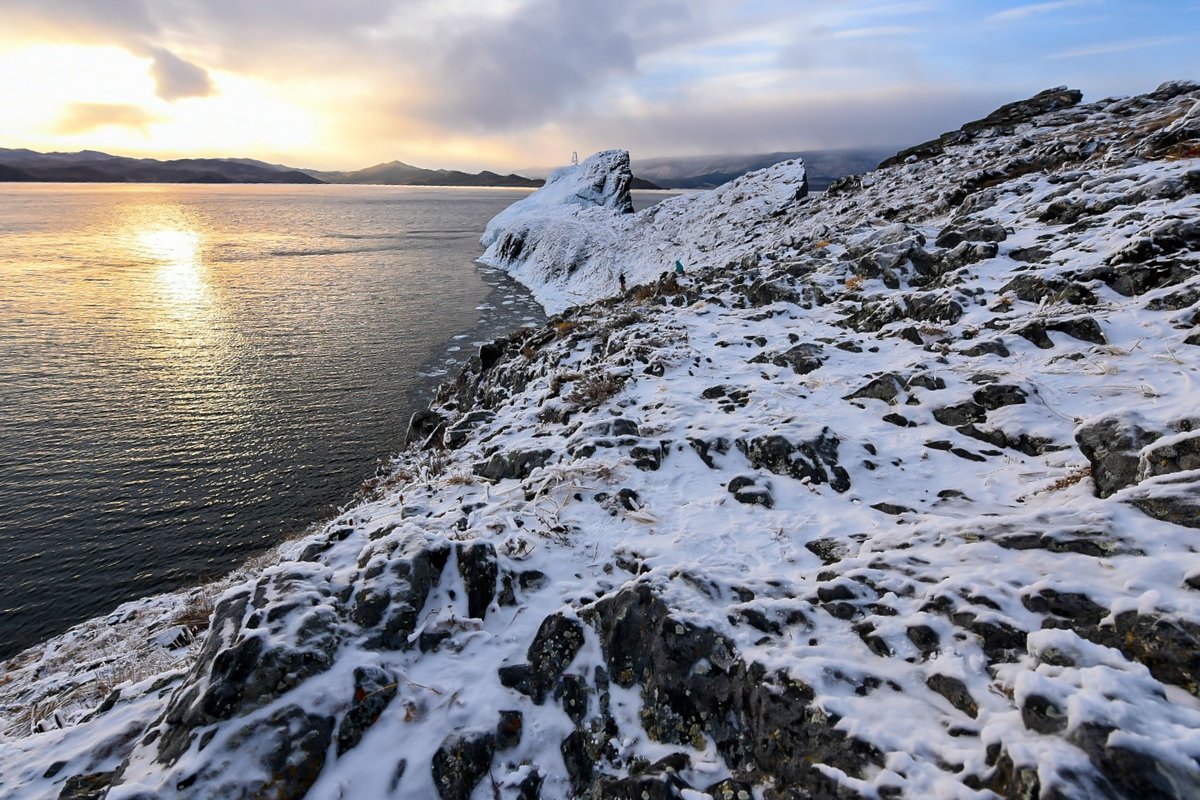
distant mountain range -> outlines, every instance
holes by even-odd
[[[0,149],[0,182],[130,182],[175,183],[371,184],[430,186],[537,187],[543,184],[542,178],[485,171],[473,174],[455,170],[425,169],[396,160],[354,171],[328,171],[302,169],[245,158],[213,159],[209,158],[162,160],[146,158],[128,158],[90,150],[71,153],[41,153],[26,149]],[[771,153],[767,154],[653,158],[633,161],[634,189],[709,189],[747,173],[791,158],[802,157],[807,166],[810,188],[822,191],[834,179],[871,170],[893,151],[847,149]]]
[[[122,157],[89,150],[72,153],[41,153],[26,149],[0,149],[0,181],[74,182],[265,183],[291,183],[314,184],[323,182],[303,171],[248,159],[181,159],[165,161]]]
[[[355,171],[347,172],[304,170],[305,173],[326,183],[355,184],[379,184],[433,186],[485,186],[508,187],[540,187],[545,181],[525,177],[515,174],[502,175],[489,171],[472,174],[455,170],[432,170],[410,165],[400,161],[390,161]]]
[[[713,188],[749,172],[764,168],[788,159],[802,158],[805,164],[810,188],[821,192],[835,179],[872,170],[885,158],[893,154],[894,150],[858,149],[838,149],[779,152],[765,154],[697,156],[693,157],[668,157],[634,160],[631,165],[635,174],[663,188],[692,189],[704,189]]]

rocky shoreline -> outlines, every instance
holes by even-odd
[[[178,638],[186,658],[117,685],[100,706],[48,725],[38,713],[0,740],[0,795],[33,798],[740,798],[1185,798],[1200,795],[1200,413],[1200,85],[1174,82],[1144,96],[1081,105],[1078,92],[1051,90],[905,152],[868,175],[840,181],[819,199],[806,196],[799,162],[748,175],[711,194],[677,198],[629,215],[627,158],[604,153],[579,165],[580,190],[495,224],[489,254],[543,297],[591,301],[487,345],[411,424],[410,445],[370,498],[229,586],[214,606],[208,631]],[[46,662],[8,666],[5,714],[31,685],[48,701],[79,665]],[[687,276],[661,276],[663,247],[687,251]],[[631,289],[618,296],[614,268],[627,272]]]

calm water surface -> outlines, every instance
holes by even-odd
[[[409,414],[426,400],[432,382],[493,335],[543,317],[527,295],[503,276],[473,265],[485,221],[526,192],[518,190],[432,189],[405,187],[224,187],[12,184],[0,187],[0,658],[127,600],[216,577],[257,551],[334,513],[384,458],[400,448]]]

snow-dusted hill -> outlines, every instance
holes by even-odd
[[[1200,85],[1175,83],[1140,97],[1078,105],[1078,94],[1055,89],[906,152],[887,167],[806,199],[799,164],[752,174],[720,192],[662,204],[657,215],[608,212],[622,192],[621,154],[591,159],[589,206],[526,201],[489,227],[490,253],[554,306],[597,301],[488,345],[412,424],[411,443],[372,497],[224,592],[205,637],[190,645],[182,606],[160,599],[10,661],[0,694],[8,724],[0,749],[0,797],[571,798],[1192,798],[1200,796],[1200,172]],[[112,628],[136,655],[109,662],[88,647]],[[109,674],[110,698],[86,712],[81,675]],[[686,252],[687,277],[661,279],[660,243]],[[614,297],[619,270],[632,288]]]
[[[808,194],[803,163],[792,159],[742,177],[709,191],[670,198],[634,214],[629,194],[630,172],[628,152],[607,151],[595,154],[577,166],[563,168],[551,174],[545,186],[505,210],[489,223],[481,241],[486,250],[480,261],[507,270],[528,286],[550,314],[616,293],[622,273],[630,285],[652,281],[681,261],[687,266],[719,264],[745,254],[747,243],[764,234],[763,226],[779,221],[786,210]]]

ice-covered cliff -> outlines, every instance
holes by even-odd
[[[1077,93],[1055,89],[913,149],[871,175],[842,181],[820,198],[795,197],[804,179],[795,164],[746,177],[720,206],[711,195],[644,216],[587,208],[572,213],[654,229],[667,220],[697,248],[685,279],[658,279],[659,265],[629,266],[630,291],[615,297],[603,251],[583,252],[575,268],[586,288],[611,296],[486,345],[411,425],[411,444],[370,498],[283,552],[280,562],[233,581],[212,611],[208,635],[193,645],[169,602],[136,605],[9,662],[0,685],[0,796],[28,798],[497,798],[849,799],[908,798],[1194,798],[1200,795],[1200,439],[1200,85],[1176,82],[1145,95],[1081,105]],[[565,282],[547,252],[513,264],[556,293]],[[79,694],[98,675],[112,692],[86,706]],[[87,649],[127,641],[137,659]]]
[[[687,268],[722,263],[743,256],[748,235],[763,235],[791,206],[808,195],[803,162],[793,159],[741,177],[714,190],[671,198],[635,214],[629,196],[630,173],[628,152],[606,151],[591,156],[576,167],[567,167],[552,173],[545,186],[493,218],[480,242],[487,248],[480,261],[507,270],[528,287],[551,314],[616,293],[622,273],[630,285],[648,282],[671,270],[677,259]]]

